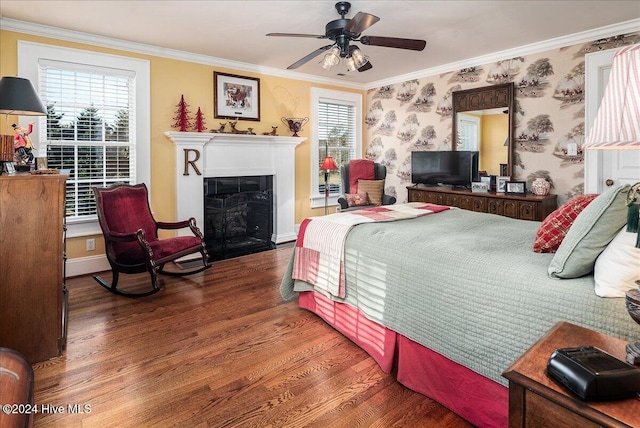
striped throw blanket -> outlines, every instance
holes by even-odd
[[[318,289],[332,296],[345,298],[344,257],[344,245],[349,231],[355,226],[362,223],[383,222],[414,218],[447,210],[451,207],[419,202],[410,203],[368,208],[354,211],[342,212],[320,217],[307,218],[301,223],[295,249],[293,271],[292,277],[312,284]]]

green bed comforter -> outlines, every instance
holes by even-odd
[[[471,369],[501,384],[508,383],[500,375],[506,368],[558,321],[567,321],[627,340],[640,340],[640,327],[627,315],[623,298],[600,298],[594,292],[593,276],[562,280],[549,278],[546,271],[554,254],[539,254],[532,251],[533,242],[539,223],[456,209],[440,213],[398,222],[364,224],[354,227],[347,237],[345,251],[346,297],[338,300],[356,307],[370,319]],[[286,300],[294,297],[297,291],[313,290],[312,285],[291,279],[292,259],[281,283],[281,294]]]

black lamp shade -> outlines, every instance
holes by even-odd
[[[5,76],[0,79],[0,114],[8,114],[24,116],[39,116],[47,114],[47,109],[39,97],[33,85],[28,79],[9,76]]]

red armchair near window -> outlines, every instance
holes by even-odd
[[[181,276],[192,274],[203,271],[211,266],[208,260],[208,255],[202,234],[196,225],[194,218],[178,222],[158,222],[154,219],[149,204],[146,184],[129,185],[120,184],[104,188],[93,187],[95,197],[98,217],[105,241],[107,258],[112,268],[112,280],[111,285],[98,275],[93,275],[94,279],[106,289],[116,294],[133,297],[145,296],[161,291],[156,278],[158,274]],[[146,292],[138,293],[128,292],[117,288],[120,272],[128,274],[146,272],[150,273],[152,289]],[[194,253],[200,253],[202,266],[194,269],[182,271],[164,271],[165,264]],[[162,239],[158,238],[158,229],[179,229],[190,227],[193,236],[181,236]]]

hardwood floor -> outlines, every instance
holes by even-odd
[[[62,357],[35,364],[35,404],[50,405],[49,412],[35,415],[35,427],[156,427],[169,426],[192,427],[254,426],[291,427],[311,426],[332,427],[425,427],[462,427],[470,425],[439,404],[400,385],[393,377],[382,372],[371,357],[312,313],[298,308],[295,301],[284,302],[279,295],[279,285],[292,248],[285,248],[215,263],[208,271],[185,278],[160,277],[165,290],[151,296],[137,299],[115,296],[103,289],[89,276],[67,279],[70,296],[67,349]],[[134,287],[148,285],[148,275],[121,275],[121,286]],[[69,413],[74,405],[85,413]],[[62,406],[62,413],[52,413],[54,406]]]

